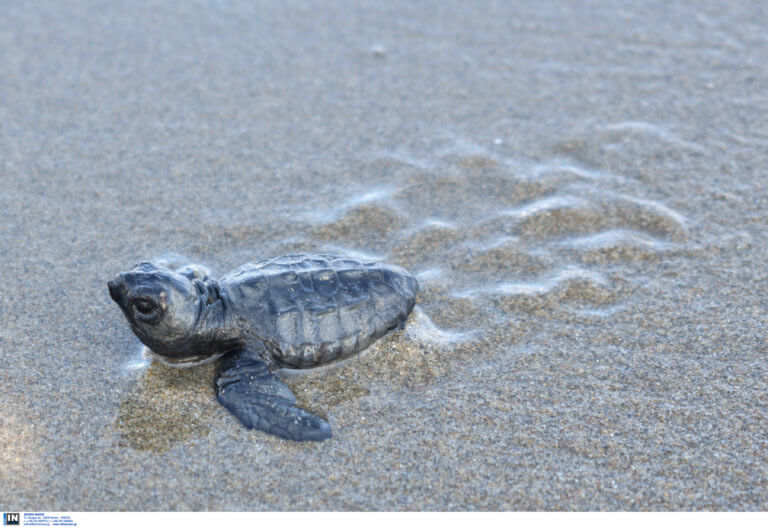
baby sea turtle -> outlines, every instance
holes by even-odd
[[[137,337],[155,354],[166,362],[177,364],[200,362],[224,356],[215,379],[217,399],[246,426],[296,441],[328,439],[331,435],[329,423],[296,406],[295,396],[272,372],[280,368],[310,368],[346,358],[363,350],[389,330],[402,326],[414,306],[419,284],[412,275],[398,266],[328,255],[290,255],[246,264],[215,281],[202,266],[190,265],[174,270],[144,261],[107,284],[111,297],[120,307]]]

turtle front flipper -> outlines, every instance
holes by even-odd
[[[206,281],[210,278],[211,274],[210,270],[204,266],[199,264],[189,264],[179,268],[175,271],[184,276],[190,280],[198,279],[202,281]]]
[[[256,350],[247,348],[229,354],[223,359],[215,380],[215,385],[218,401],[239,419],[247,428],[255,428],[280,437],[297,441],[321,441],[331,437],[331,430],[328,423],[316,416],[296,406],[296,398],[287,386],[270,372],[269,365]]]

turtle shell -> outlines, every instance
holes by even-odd
[[[307,368],[345,358],[361,351],[389,330],[403,323],[414,306],[418,287],[416,279],[402,268],[389,264],[328,255],[288,255],[244,265],[221,278],[218,283],[230,301],[230,306],[241,320],[248,324],[257,338],[263,341],[276,360],[284,365],[296,368]]]

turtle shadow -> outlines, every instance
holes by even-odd
[[[119,404],[118,413],[115,423],[118,439],[118,445],[139,450],[166,451],[176,443],[206,437],[210,432],[210,417],[213,412],[222,410],[215,398],[213,387],[213,379],[216,368],[216,364],[205,364],[190,368],[172,368],[153,361],[142,371],[136,384]]]
[[[152,360],[142,370],[137,381],[119,404],[115,427],[118,437],[118,446],[140,450],[165,451],[177,443],[207,437],[211,430],[211,417],[218,412],[223,415],[228,412],[217,401],[213,387],[218,361],[182,368],[171,367]],[[313,375],[290,374],[283,376],[283,380],[295,394],[300,406],[324,419],[328,419],[327,410],[370,394],[369,389],[317,372]]]

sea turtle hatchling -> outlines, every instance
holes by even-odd
[[[296,405],[296,397],[272,372],[280,368],[310,368],[346,358],[363,350],[389,330],[402,326],[414,306],[419,284],[412,275],[398,266],[328,255],[290,255],[246,264],[215,281],[202,266],[190,265],[174,270],[144,261],[108,283],[110,295],[122,310],[136,336],[157,356],[167,363],[182,364],[211,360],[223,356],[215,381],[217,399],[246,426],[296,441],[328,439],[331,435],[330,424]]]

